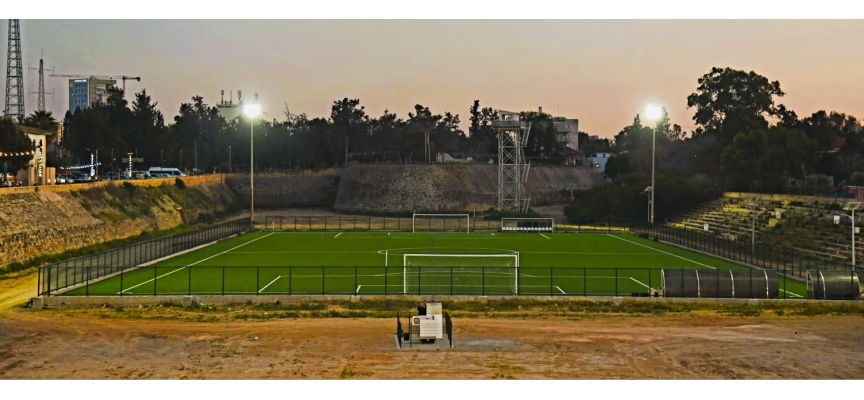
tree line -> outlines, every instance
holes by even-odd
[[[484,162],[497,157],[497,138],[491,124],[498,114],[490,107],[483,108],[476,100],[469,110],[470,126],[468,134],[460,128],[460,115],[447,112],[439,114],[418,103],[405,119],[387,110],[379,117],[370,116],[357,98],[333,101],[329,118],[311,118],[304,113],[297,114],[285,107],[282,120],[249,119],[245,116],[229,119],[224,118],[217,107],[208,105],[201,96],[193,96],[190,103],[183,103],[173,121],[168,122],[146,90],[136,93],[131,103],[126,101],[120,88],[109,88],[106,102],[66,113],[63,120],[62,156],[53,155],[48,158],[49,166],[62,167],[89,162],[90,154],[98,154],[99,162],[119,169],[126,168],[119,161],[129,153],[145,162],[135,167],[162,166],[207,172],[217,169],[221,171],[248,171],[250,163],[250,130],[254,124],[256,170],[338,167],[353,162],[436,163],[438,153],[446,153],[452,157]],[[522,118],[535,122],[525,155],[539,161],[557,162],[563,159],[564,146],[557,141],[552,115],[523,111]],[[48,113],[49,120],[34,115],[23,123],[44,126],[59,123]]]
[[[861,122],[853,116],[838,112],[819,111],[802,118],[777,100],[785,95],[778,83],[754,72],[716,67],[698,79],[696,91],[687,97],[687,107],[694,110],[695,129],[687,134],[676,124],[671,124],[665,109],[659,121],[645,125],[639,114],[611,140],[587,137],[579,141],[583,148],[593,147],[615,153],[606,166],[606,175],[613,183],[579,192],[565,212],[571,222],[647,220],[647,196],[640,196],[650,185],[652,154],[652,136],[656,141],[656,187],[655,222],[663,220],[727,191],[740,191],[766,193],[835,194],[839,185],[864,183],[864,137]]]

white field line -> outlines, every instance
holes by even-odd
[[[495,236],[495,234],[493,231],[492,236]]]
[[[334,239],[339,237],[342,233],[341,231],[339,234],[338,232],[338,234],[334,236]]]
[[[270,282],[258,291],[258,293],[260,293],[262,292],[268,287],[274,283],[279,279],[283,277],[282,276],[278,276]]]
[[[567,293],[560,288],[559,286],[555,286],[555,288],[557,288],[561,293],[566,295]]]
[[[550,238],[544,234],[540,233],[542,234],[539,234],[547,239],[551,239],[550,240],[552,239]]]
[[[625,239],[609,234],[607,236],[633,244],[653,250],[662,253],[673,256],[692,263],[704,266],[705,267],[716,270],[716,267],[714,267],[677,255],[661,250],[635,242]]]
[[[795,293],[786,291],[787,290],[779,289],[781,291],[788,294],[789,295],[794,296],[798,298],[802,298],[804,297]]]
[[[358,286],[355,291],[355,294],[358,294],[360,291],[360,287],[361,289],[362,285],[358,285]]]
[[[632,277],[630,277],[628,278],[639,284],[649,289],[650,289],[650,287],[642,282]]]
[[[139,284],[123,290],[117,293],[117,296],[125,292],[148,283],[186,268],[216,257],[223,254],[227,253],[235,249],[239,248],[256,241],[267,237],[273,234],[272,232],[266,235],[249,241],[230,249],[209,257],[203,259],[196,262],[169,272],[146,281]]]

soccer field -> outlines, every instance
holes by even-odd
[[[209,294],[393,294],[565,295],[628,296],[661,288],[661,269],[700,269],[709,274],[714,270],[749,269],[743,266],[698,253],[640,238],[630,234],[559,234],[333,232],[257,232],[243,235],[168,259],[151,266],[135,268],[79,286],[61,295],[162,295]],[[779,276],[780,298],[800,298],[806,294],[803,283]]]

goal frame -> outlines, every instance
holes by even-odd
[[[416,233],[416,217],[451,217],[466,218],[466,229],[465,233],[470,233],[470,224],[471,222],[470,218],[470,214],[440,214],[418,213],[414,213],[412,216],[412,233]],[[456,232],[461,232],[460,230]]]
[[[451,257],[498,258],[513,258],[515,262],[514,265],[514,293],[518,295],[519,282],[518,278],[519,268],[519,262],[520,256],[518,251],[511,254],[433,254],[411,253],[403,254],[403,294],[408,294],[408,268],[407,261],[409,257]]]
[[[502,218],[501,223],[501,232],[536,232],[540,233],[544,232],[553,233],[555,232],[555,218]],[[551,223],[549,228],[542,228],[536,229],[515,227],[511,229],[505,228],[505,221],[550,221]]]

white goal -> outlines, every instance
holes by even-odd
[[[518,294],[519,252],[508,254],[403,254],[403,290],[405,294],[494,294],[503,295]]]
[[[555,232],[555,218],[502,218],[501,225],[501,232]]]
[[[470,232],[470,214],[413,214],[412,219],[412,232]]]

